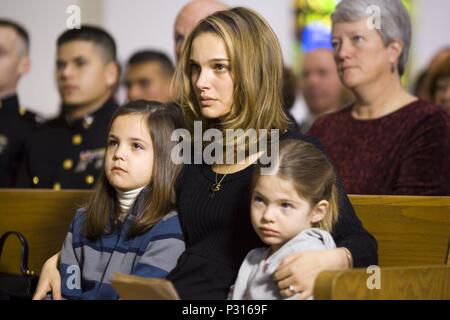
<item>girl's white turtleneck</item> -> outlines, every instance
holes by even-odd
[[[126,214],[129,210],[133,204],[140,191],[146,186],[123,192],[116,189],[117,198],[121,211],[122,214]]]

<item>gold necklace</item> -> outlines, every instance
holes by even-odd
[[[215,182],[212,186],[210,190],[211,190],[211,198],[213,197],[215,193],[220,191],[221,185],[221,184],[228,173],[225,173],[222,178],[218,181],[218,174],[217,172],[215,178]]]

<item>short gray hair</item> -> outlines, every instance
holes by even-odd
[[[410,17],[406,9],[401,2],[401,0],[342,0],[337,6],[332,15],[332,24],[343,22],[354,22],[368,17],[369,15],[367,11],[369,7],[374,6],[380,8],[381,22],[381,28],[378,30],[385,45],[386,46],[396,40],[401,40],[404,46],[401,55],[398,60],[398,69],[400,76],[404,73],[406,68],[411,42],[411,38],[412,30]]]

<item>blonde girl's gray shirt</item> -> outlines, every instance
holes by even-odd
[[[335,243],[330,233],[317,228],[311,228],[305,230],[286,243],[278,250],[270,256],[271,248],[257,248],[250,251],[241,266],[235,283],[230,292],[229,299],[236,300],[266,300],[289,299],[298,299],[299,294],[286,298],[282,297],[279,292],[277,285],[273,278],[273,274],[283,259],[288,256],[301,251],[312,251],[336,248]]]

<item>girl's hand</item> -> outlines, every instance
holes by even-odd
[[[47,293],[51,291],[54,300],[61,300],[61,279],[60,274],[58,268],[58,263],[60,254],[59,252],[48,259],[43,266],[41,272],[36,290],[33,297],[33,300],[41,300],[46,298]]]
[[[283,297],[290,297],[299,292],[299,299],[303,300],[308,298],[313,295],[314,284],[316,279],[320,272],[325,271],[344,270],[350,268],[347,256],[346,249],[342,248],[331,249],[319,251],[309,251],[296,253],[285,258],[274,273],[274,278],[277,282],[280,293]]]

